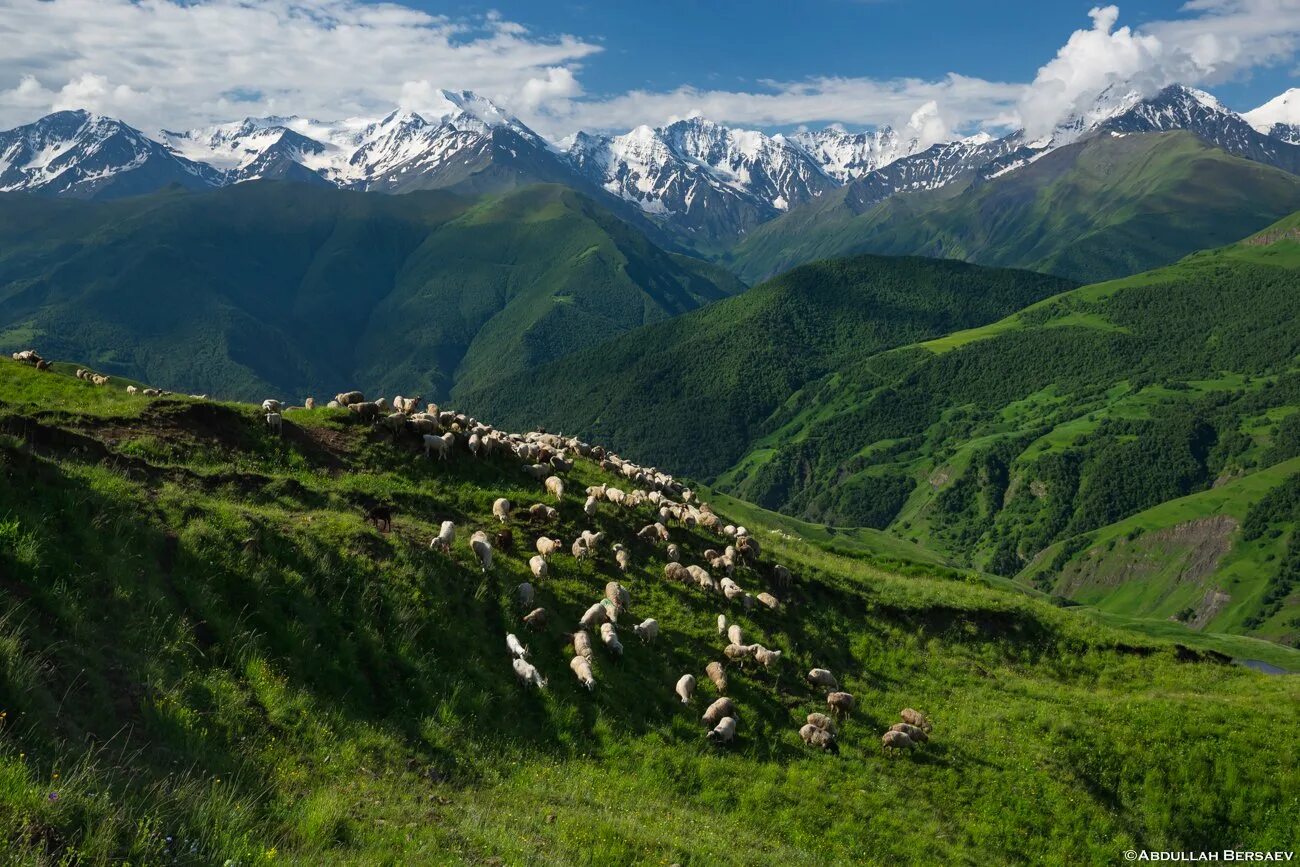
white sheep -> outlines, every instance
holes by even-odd
[[[594,659],[590,635],[585,630],[579,629],[573,633],[572,642],[574,649],[576,655],[581,656],[589,660]]]
[[[495,500],[492,507],[492,513],[503,524],[509,520],[512,507],[510,501],[506,498],[502,497]]]
[[[486,533],[481,530],[475,532],[471,538],[470,546],[478,559],[484,574],[492,569],[493,550]]]
[[[440,436],[426,433],[422,437],[424,448],[425,457],[430,458],[432,453],[436,452],[440,459],[446,460],[448,451],[448,444],[444,438]]]
[[[680,547],[675,543],[671,543],[667,546],[666,553],[667,559],[672,562],[679,562],[681,556]]]
[[[734,600],[744,595],[745,591],[734,581],[728,577],[724,577],[721,582],[721,589],[725,597],[729,600]]]
[[[483,447],[483,443],[482,438],[478,432],[471,433],[467,441],[467,446],[474,457],[478,457]]]
[[[904,732],[891,730],[884,733],[881,738],[882,746],[882,752],[887,752],[892,749],[896,751],[911,749],[915,743]]]
[[[126,389],[127,393],[133,395],[138,394],[139,390],[136,386],[132,385],[128,385]]]
[[[571,659],[570,667],[577,677],[580,683],[589,690],[594,689],[595,681],[590,662],[584,657],[580,656],[576,656]]]
[[[522,645],[517,636],[509,632],[506,636],[506,642],[509,652],[514,656],[523,659],[529,655],[528,649]]]
[[[584,544],[582,538],[577,538],[572,544],[571,549],[572,555],[575,559],[580,561],[586,559],[591,553],[589,548]]]
[[[546,478],[544,484],[548,493],[555,497],[558,503],[562,498],[564,493],[564,484],[561,478],[553,475]]]
[[[744,644],[742,628],[738,624],[733,624],[728,627],[726,632],[728,639],[731,644],[740,645]]]
[[[268,412],[265,417],[266,425],[277,435],[282,435],[283,423],[282,415],[278,412]]]
[[[658,621],[652,618],[648,618],[641,623],[633,626],[633,632],[644,642],[650,643],[655,641],[659,632],[659,626]]]
[[[429,547],[433,550],[437,550],[441,551],[445,554],[450,554],[451,546],[455,538],[455,523],[449,520],[446,520],[441,523],[439,534],[431,542]]]
[[[627,572],[631,564],[631,556],[629,551],[620,544],[616,544],[613,549],[618,567],[622,572]]]
[[[711,731],[707,733],[706,738],[711,741],[717,743],[727,743],[733,740],[735,735],[737,722],[735,718],[731,717],[723,717]]]
[[[772,610],[779,610],[780,604],[776,598],[770,594],[765,592],[760,592],[757,596],[757,600],[765,606]]]
[[[696,678],[690,674],[685,674],[676,682],[675,691],[683,704],[689,704],[696,685]]]
[[[268,399],[263,401],[262,406],[263,411],[267,413],[280,413],[283,409],[283,405],[281,401],[273,399]]]
[[[528,582],[523,582],[516,588],[516,598],[520,607],[524,609],[531,609],[535,598],[535,590],[532,584]]]
[[[562,543],[559,539],[555,539],[543,536],[536,541],[536,549],[543,558],[549,560],[550,556],[562,549]]]
[[[614,624],[607,622],[600,625],[600,633],[602,642],[606,647],[614,656],[621,657],[623,653],[623,646],[618,638]]]
[[[810,683],[815,686],[825,687],[833,690],[838,689],[838,682],[832,672],[823,668],[812,668],[804,678]]]
[[[546,682],[540,675],[535,666],[520,657],[513,660],[512,665],[516,675],[521,684],[525,686],[532,686],[538,689],[546,688]]]
[[[608,621],[609,617],[609,610],[602,602],[597,602],[590,606],[581,618],[579,622],[580,627],[584,629],[589,629],[595,627]]]
[[[589,517],[593,517],[596,513],[596,508],[597,500],[595,496],[589,495],[585,501],[583,509],[585,514]]]
[[[630,594],[628,590],[617,582],[611,581],[606,584],[605,589],[605,598],[613,603],[616,611],[621,613],[627,610],[630,606]]]
[[[580,538],[584,545],[594,552],[606,535],[602,532],[593,532],[589,530],[585,530],[581,532]]]
[[[539,554],[530,558],[529,563],[530,570],[533,576],[540,581],[546,578],[548,574],[549,568],[545,557]]]
[[[727,690],[728,684],[726,673],[722,663],[716,661],[712,661],[706,667],[706,674],[713,684],[719,694],[725,694]]]
[[[779,664],[779,661],[782,655],[782,651],[778,650],[770,650],[760,645],[755,645],[753,654],[756,661],[766,669],[770,669]]]
[[[746,660],[753,658],[754,650],[755,646],[731,643],[724,649],[724,653],[729,660],[736,662],[742,666]]]

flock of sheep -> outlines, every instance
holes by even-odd
[[[760,542],[743,526],[728,525],[679,481],[664,472],[627,461],[599,446],[541,431],[520,434],[503,432],[463,414],[440,409],[432,403],[419,412],[420,397],[367,401],[359,390],[339,394],[327,405],[346,408],[355,416],[398,437],[406,433],[419,438],[426,458],[448,460],[461,446],[476,458],[499,453],[514,456],[558,506],[567,494],[563,475],[573,468],[576,457],[591,460],[607,472],[629,480],[629,491],[606,484],[586,488],[582,512],[591,519],[602,502],[628,513],[649,504],[657,518],[635,534],[641,541],[664,545],[664,578],[717,595],[747,611],[759,606],[779,612],[782,602],[770,592],[748,593],[735,579],[742,572],[756,576],[763,571]],[[735,739],[740,715],[728,693],[728,664],[743,669],[751,662],[766,670],[779,669],[783,651],[745,642],[742,627],[717,614],[717,634],[725,638],[721,660],[708,662],[704,672],[718,695],[701,716],[709,740],[723,745]],[[569,669],[588,691],[597,686],[593,670],[595,638],[609,656],[619,658],[625,652],[616,628],[631,606],[630,592],[615,580],[604,587],[604,596],[587,607],[565,642],[573,651]],[[492,513],[502,527],[493,537],[480,528],[471,535],[468,545],[483,573],[491,571],[496,549],[513,547],[512,521],[518,509],[502,496],[493,502]],[[908,707],[881,740],[883,751],[908,749],[928,741],[932,726],[924,715]],[[684,563],[682,547],[671,541],[670,526],[703,530],[730,544],[702,552],[708,566]],[[813,667],[804,678],[810,685],[827,689],[826,707],[840,721],[855,709],[856,697],[841,689],[832,671]],[[812,712],[798,732],[805,744],[838,754],[837,721],[823,712]],[[515,675],[523,687],[545,689],[547,680],[529,659],[529,651],[513,632],[504,637]],[[535,607],[536,589],[530,581],[517,586],[514,597],[523,610],[522,623],[534,630],[544,630],[550,618],[545,607]],[[547,579],[552,555],[565,549],[561,540],[542,534],[528,563],[534,581]],[[595,558],[606,542],[604,533],[584,529],[568,548],[576,560]],[[272,398],[261,403],[266,425],[278,435],[283,432],[284,412],[316,406],[310,397],[300,406],[288,406]],[[765,568],[773,589],[785,595],[792,589],[794,576],[784,565],[772,563]],[[455,523],[444,520],[429,547],[449,556],[456,537]],[[551,524],[559,518],[556,507],[536,502],[523,513],[530,524]],[[642,643],[653,643],[661,631],[657,619],[647,618],[632,626],[632,632]],[[673,690],[683,705],[692,702],[698,678],[686,672],[676,682]],[[607,546],[621,572],[632,565],[629,547],[617,542]],[[381,530],[389,530],[392,510],[378,506],[366,514]],[[15,360],[47,371],[50,365],[32,350],[12,354]],[[107,377],[79,368],[75,376],[101,386]],[[165,394],[158,389],[143,389],[144,396]]]

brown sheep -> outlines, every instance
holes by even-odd
[[[547,621],[547,613],[545,609],[539,607],[531,611],[522,618],[523,622],[531,628],[539,630],[545,628]]]
[[[730,698],[722,697],[710,704],[702,718],[702,724],[711,727],[716,726],[724,717],[737,717],[735,706]]]
[[[905,733],[897,731],[891,730],[884,733],[881,740],[882,744],[882,752],[888,752],[891,748],[895,751],[910,749],[914,746],[913,742]]]
[[[854,708],[855,704],[855,698],[851,693],[837,691],[829,694],[827,698],[827,704],[830,709],[839,716],[846,716],[850,714]]]
[[[706,667],[706,673],[720,695],[727,693],[728,682],[724,667],[719,661],[712,661]]]
[[[927,732],[931,731],[933,727],[927,717],[922,713],[911,708],[905,708],[900,712],[900,716],[903,721],[909,724],[917,727]]]
[[[907,723],[899,723],[892,726],[890,730],[905,733],[914,743],[923,743],[928,741],[928,734],[922,729]]]

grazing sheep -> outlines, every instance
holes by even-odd
[[[613,548],[617,565],[620,571],[627,572],[631,563],[631,557],[629,552],[620,544],[616,544]]]
[[[478,458],[478,453],[483,450],[483,438],[476,431],[469,435],[469,439],[465,441],[465,445],[469,448],[469,453]]]
[[[778,590],[784,593],[788,592],[792,586],[793,582],[793,576],[789,569],[784,566],[776,563],[772,568],[772,577],[773,583]]]
[[[340,407],[350,407],[351,405],[364,402],[364,397],[362,392],[358,391],[351,391],[336,395],[335,400]]]
[[[905,708],[900,712],[900,716],[903,721],[909,724],[917,727],[927,732],[932,731],[933,726],[926,716],[920,712],[910,708]]]
[[[633,633],[647,643],[654,642],[659,632],[659,625],[656,619],[651,618],[645,620],[641,623],[633,626]]]
[[[620,611],[616,603],[608,598],[602,598],[599,603],[606,609],[607,620],[612,623],[617,623]]]
[[[630,606],[630,595],[629,591],[617,582],[610,581],[605,585],[605,597],[614,603],[615,609],[621,613],[626,611]]]
[[[907,735],[913,742],[920,743],[928,742],[928,734],[922,729],[916,726],[906,723],[899,723],[892,726],[890,730],[901,732]]]
[[[718,723],[711,731],[707,733],[706,738],[715,743],[727,743],[733,740],[735,736],[736,726],[736,719],[729,716],[721,719]]]
[[[827,706],[838,716],[845,716],[851,713],[855,705],[855,699],[853,695],[849,693],[836,691],[829,694],[827,698]]]
[[[728,639],[731,644],[740,645],[744,644],[742,628],[737,624],[732,624],[727,628],[726,632]]]
[[[265,417],[266,425],[277,435],[282,435],[283,417],[279,412],[268,412]]]
[[[378,403],[374,402],[363,402],[349,405],[348,409],[363,421],[374,422],[378,419],[381,409]]]
[[[720,613],[717,617],[717,630],[719,635],[729,634],[726,615]]]
[[[590,549],[584,544],[582,539],[578,538],[572,543],[571,550],[572,556],[577,560],[583,560],[590,556]]]
[[[729,577],[724,577],[721,582],[721,589],[725,597],[729,600],[734,600],[744,595],[745,591]]]
[[[139,390],[136,386],[132,385],[128,385],[126,389],[127,393],[133,395],[138,394]]]
[[[307,397],[304,402],[304,409],[311,410],[315,409],[316,403],[313,397]]]
[[[558,519],[558,511],[552,507],[541,503],[532,505],[529,509],[529,518],[531,522],[538,523],[552,523]]]
[[[592,671],[590,662],[584,657],[580,656],[576,656],[571,659],[570,667],[581,684],[586,687],[589,691],[594,689],[595,681]]]
[[[800,731],[803,736],[805,729],[813,729],[805,740],[809,745],[818,747],[824,751],[834,754],[838,754],[840,750],[834,733],[829,731],[811,726],[806,726]]]
[[[579,624],[582,629],[590,629],[598,626],[608,621],[609,617],[609,609],[602,602],[597,602],[590,606],[581,618]]]
[[[617,657],[621,657],[623,653],[623,646],[618,638],[614,624],[607,622],[600,625],[600,633],[602,642],[611,653]]]
[[[627,497],[626,493],[619,489],[610,487],[606,489],[605,494],[606,499],[615,505],[622,506],[626,503]]]
[[[765,669],[770,669],[778,664],[783,652],[779,650],[770,650],[759,645],[754,648],[754,658],[759,664],[763,665]]]
[[[585,514],[589,517],[593,517],[596,513],[596,506],[597,500],[594,495],[589,495],[585,501],[583,509]]]
[[[512,551],[514,546],[513,531],[507,526],[496,533],[494,539],[494,546],[499,550],[508,551]]]
[[[539,580],[543,580],[547,577],[549,569],[548,564],[544,556],[539,554],[530,558],[529,563],[530,570],[535,579]]]
[[[671,543],[667,546],[666,555],[667,559],[672,562],[679,562],[681,556],[680,547],[675,543]]]
[[[394,510],[391,506],[381,505],[376,505],[367,509],[364,516],[365,520],[373,524],[381,532],[386,533],[391,532],[391,528],[392,518]]]
[[[721,662],[715,661],[709,663],[706,667],[706,674],[713,684],[719,694],[725,694],[728,686],[728,682],[724,667]]]
[[[562,498],[564,491],[564,485],[562,480],[557,476],[552,475],[546,478],[544,484],[548,493],[555,497],[558,503]]]
[[[765,592],[762,592],[757,595],[757,600],[771,610],[779,610],[780,604],[776,598],[770,594]]]
[[[594,658],[590,635],[584,630],[577,630],[573,635],[572,643],[576,655],[584,657],[590,660]]]
[[[479,530],[472,535],[470,543],[471,548],[479,561],[483,572],[488,572],[492,567],[493,549],[485,532]]]
[[[882,746],[882,752],[887,752],[892,749],[896,752],[903,750],[911,749],[914,745],[912,740],[905,733],[898,731],[891,730],[884,733],[881,738]]]
[[[544,628],[547,622],[547,611],[543,608],[539,607],[531,611],[522,618],[523,622],[531,628],[539,630]]]
[[[426,433],[422,437],[424,448],[425,457],[430,458],[433,452],[437,453],[440,459],[446,460],[448,452],[448,444],[444,438],[440,436]]]
[[[754,647],[746,645],[733,643],[728,645],[724,650],[725,656],[730,660],[738,663],[743,666],[744,662],[753,657]]]
[[[696,685],[696,680],[694,676],[690,674],[685,674],[676,682],[675,691],[683,704],[689,704]]]
[[[807,744],[811,744],[813,734],[824,730],[810,723],[800,727],[799,733],[802,740]]]
[[[492,513],[503,524],[509,520],[511,511],[511,502],[507,499],[503,497],[495,500],[492,507]]]
[[[408,418],[406,414],[400,412],[396,412],[387,415],[378,422],[392,434],[395,443],[403,431],[406,429]]]
[[[594,552],[606,535],[602,532],[593,532],[589,530],[585,530],[581,532],[580,538],[584,545]]]
[[[543,558],[549,560],[550,555],[562,550],[562,542],[558,539],[549,538],[544,536],[536,540],[536,549]]]
[[[519,584],[516,590],[516,598],[520,608],[529,609],[532,607],[535,597],[535,590],[532,584],[528,582],[524,582]]]
[[[162,391],[158,389],[152,388],[147,388],[143,390],[142,394],[147,397],[157,397],[162,395]]]
[[[838,689],[839,685],[837,680],[829,670],[821,668],[814,668],[808,672],[805,678],[811,685],[825,687],[834,690]]]
[[[702,718],[702,724],[711,727],[716,726],[724,717],[736,717],[736,707],[730,698],[722,697],[715,700],[706,710]]]
[[[283,409],[283,405],[281,401],[272,399],[267,399],[262,402],[262,408],[265,413],[280,413]]]
[[[649,524],[640,529],[637,533],[637,537],[643,540],[648,541],[655,540],[658,536],[655,524]]]
[[[509,652],[514,656],[522,659],[527,657],[529,652],[527,648],[521,644],[518,638],[512,633],[506,634],[506,642]]]
[[[677,562],[668,562],[664,568],[664,576],[666,580],[687,583],[691,580],[691,574],[688,568]]]
[[[522,468],[523,472],[533,477],[536,481],[543,482],[551,475],[551,469],[549,464],[534,464]]]
[[[717,585],[715,581],[708,571],[697,565],[691,565],[686,567],[686,569],[690,576],[696,583],[702,589],[711,591],[717,589]]]
[[[807,715],[806,722],[809,724],[833,733],[837,730],[836,724],[831,718],[824,714],[818,712],[814,712]]]
[[[446,554],[450,554],[451,546],[455,538],[455,523],[449,520],[446,520],[441,523],[439,534],[431,542],[429,547],[433,550],[439,550]]]

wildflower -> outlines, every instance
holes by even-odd
[[[57,801],[59,797],[58,793],[55,791],[51,791],[48,796],[48,800],[52,802]]]

